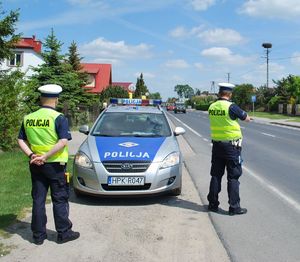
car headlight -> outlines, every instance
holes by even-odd
[[[82,152],[78,152],[75,157],[75,164],[81,167],[92,169],[93,167],[91,160],[83,153]]]
[[[180,158],[180,153],[178,152],[174,152],[170,154],[162,161],[162,164],[160,168],[162,169],[166,168],[179,164]]]

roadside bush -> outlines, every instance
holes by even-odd
[[[195,108],[197,109],[195,110],[207,111],[210,105],[211,104],[196,104]]]
[[[268,105],[270,112],[277,112],[279,103],[280,103],[281,99],[281,97],[279,96],[275,96],[273,97],[269,100]]]
[[[22,96],[24,87],[23,84],[23,74],[19,71],[15,71],[11,72],[1,71],[0,74],[0,84],[1,88],[0,99],[0,147],[3,151],[7,151],[11,150],[17,146],[17,139],[18,131],[20,127],[26,108],[21,101]]]

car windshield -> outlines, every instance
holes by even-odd
[[[92,132],[92,135],[97,136],[106,136],[115,137],[124,136],[147,137],[165,137],[171,135],[171,131],[168,123],[166,118],[163,114],[145,113],[139,113],[117,112],[105,112],[96,124]]]

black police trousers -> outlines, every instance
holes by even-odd
[[[240,186],[239,178],[242,174],[241,157],[241,148],[233,145],[229,142],[213,142],[211,165],[211,172],[210,170],[211,178],[209,190],[209,193],[207,197],[210,206],[214,207],[218,207],[219,204],[218,195],[221,191],[221,186],[222,178],[224,174],[226,166],[227,174],[227,182],[228,202],[231,209],[240,209],[239,184]]]
[[[48,189],[50,187],[55,227],[58,234],[64,235],[68,233],[72,227],[72,223],[69,219],[69,205],[68,201],[69,197],[69,185],[66,180],[65,173],[66,166],[56,162],[54,163],[46,163],[40,166],[36,165],[30,165],[31,178],[32,182],[32,192],[31,192],[33,201],[32,214],[31,229],[33,233],[33,238],[37,240],[44,239],[47,237],[46,228],[47,219],[45,205]]]

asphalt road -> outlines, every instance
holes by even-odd
[[[248,209],[248,215],[230,217],[227,212],[228,206],[226,176],[224,177],[222,185],[223,189],[220,196],[222,210],[219,214],[211,213],[211,219],[219,236],[233,261],[300,261],[300,251],[299,247],[300,239],[300,164],[299,160],[300,146],[300,129],[292,129],[254,122],[240,124],[244,135],[243,146],[243,175],[240,180],[241,184],[240,191],[242,206]],[[185,159],[185,164],[193,179],[203,202],[207,204],[206,196],[208,192],[209,180],[211,149],[209,125],[207,114],[200,112],[187,112],[187,114],[169,114],[171,120],[178,126],[183,126],[187,131],[184,137],[197,155],[194,157]]]

